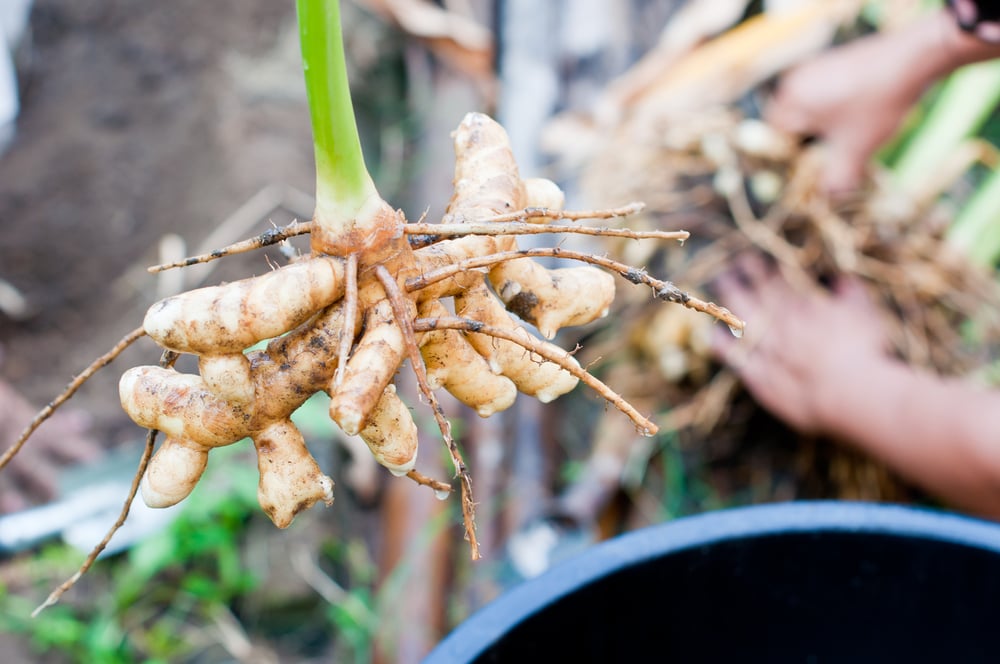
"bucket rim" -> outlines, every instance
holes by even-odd
[[[905,505],[834,500],[830,501],[801,501],[728,508],[685,517],[626,533],[598,544],[577,555],[559,563],[540,575],[514,586],[474,613],[444,638],[425,660],[424,664],[471,662],[523,620],[582,587],[595,582],[626,567],[671,554],[729,541],[794,533],[835,533],[874,534],[931,540],[1000,553],[1000,524],[937,509]]]

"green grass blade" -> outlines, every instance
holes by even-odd
[[[893,168],[896,181],[904,191],[912,192],[926,181],[928,170],[947,160],[962,140],[978,131],[1000,100],[1000,59],[965,67],[954,73],[944,85],[935,103],[918,131],[910,140]]]
[[[975,262],[987,266],[995,265],[1000,256],[1000,171],[994,170],[984,181],[976,192],[968,201],[950,227],[947,234],[947,240],[964,252]]]

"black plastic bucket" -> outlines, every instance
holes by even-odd
[[[425,662],[436,664],[468,662],[816,662],[1000,662],[1000,525],[944,513],[904,507],[861,503],[819,502],[759,506],[705,514],[628,534],[602,544],[509,591],[464,622],[434,650]]]

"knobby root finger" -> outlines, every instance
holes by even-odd
[[[486,359],[476,351],[462,332],[455,330],[440,330],[425,334],[420,342],[420,349],[427,373],[429,385],[434,389],[442,387],[467,406],[474,408],[480,417],[488,417],[513,405],[517,395],[517,386],[505,376],[494,373]],[[432,318],[451,315],[439,300],[433,300],[420,306],[419,313],[421,318]]]
[[[257,342],[284,334],[342,297],[344,288],[344,266],[342,260],[326,256],[314,256],[258,276],[235,281],[222,285],[205,287],[168,297],[153,304],[147,312],[142,325],[148,335],[164,348],[201,355],[243,351]]]
[[[146,506],[153,508],[165,508],[177,504],[192,492],[207,466],[209,448],[188,440],[167,437],[151,460],[140,485],[141,494]]]
[[[335,390],[331,389],[330,416],[347,435],[356,435],[364,428],[371,413],[382,396],[384,389],[391,381],[404,355],[404,339],[398,323],[394,319],[393,310],[388,302],[382,300],[365,310],[365,332],[358,342],[344,372],[341,386]]]
[[[457,317],[444,317],[431,319],[419,318],[413,322],[413,330],[425,332],[441,329],[455,329],[494,337],[515,343],[555,364],[583,382],[631,419],[640,433],[645,436],[652,436],[659,430],[654,423],[642,415],[626,400],[597,378],[571,360],[571,355],[566,351],[540,341],[532,337],[522,337],[502,328],[488,325],[469,319]]]
[[[496,339],[487,335],[475,334],[466,334],[467,341],[488,363],[493,372],[507,376],[516,386],[518,391],[537,398],[543,403],[547,403],[575,388],[578,383],[578,379],[555,363],[541,361],[543,357],[524,352],[524,345]],[[480,284],[467,290],[455,299],[455,309],[458,317],[474,320],[482,324],[504,329],[517,338],[527,342],[548,343],[538,341],[512,317],[502,303],[494,295],[484,280],[480,276]],[[576,363],[570,357],[569,362]]]
[[[376,267],[376,275],[383,287],[393,310],[396,320],[403,332],[405,351],[415,375],[421,392],[428,401],[452,459],[456,473],[461,481],[463,521],[473,560],[479,559],[479,550],[475,527],[475,505],[472,495],[471,477],[451,432],[451,425],[428,383],[427,376],[412,323],[413,319],[409,304],[395,280],[385,267],[380,265]]]
[[[291,524],[297,514],[319,501],[331,506],[333,499],[333,481],[321,471],[316,461],[307,448],[302,434],[289,418],[271,424],[264,429],[253,434],[252,439],[257,453],[259,474],[258,499],[260,506],[278,528],[285,528]]]
[[[347,256],[345,267],[345,291],[342,299],[344,308],[344,328],[340,340],[338,351],[338,363],[333,382],[334,391],[340,387],[353,343],[356,324],[358,301],[358,258],[356,253]]]
[[[525,258],[500,263],[491,269],[488,276],[494,290],[508,310],[520,318],[536,326],[544,338],[552,340],[560,328],[585,324],[607,315],[615,296],[615,278],[610,272],[588,265],[548,269],[533,259]]]
[[[657,279],[649,275],[644,269],[636,268],[609,258],[554,247],[548,248],[528,249],[498,253],[464,260],[426,272],[420,276],[407,279],[404,285],[408,292],[420,290],[430,285],[476,268],[490,266],[505,261],[528,257],[549,257],[570,259],[597,265],[618,273],[627,280],[638,285],[645,285],[651,288],[658,299],[680,304],[691,309],[705,313],[725,323],[737,334],[745,328],[745,322],[738,318],[727,309],[711,302],[707,302],[682,291],[669,282]]]
[[[401,476],[413,469],[416,462],[419,439],[418,429],[407,406],[397,395],[395,385],[391,383],[385,387],[381,398],[368,418],[368,423],[359,435],[366,444],[376,461],[396,476]]]

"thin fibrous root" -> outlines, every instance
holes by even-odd
[[[513,212],[484,217],[478,221],[485,223],[512,222],[535,218],[548,218],[554,220],[564,220],[575,221],[587,219],[606,219],[622,217],[637,213],[644,209],[645,204],[641,202],[633,202],[617,208],[576,211],[567,211],[556,208],[544,207],[529,207]]]
[[[419,318],[413,321],[412,327],[415,332],[425,332],[444,329],[453,329],[467,332],[483,334],[515,343],[526,349],[557,365],[577,378],[630,418],[641,435],[652,436],[658,431],[658,427],[650,420],[642,415],[627,401],[608,386],[581,367],[569,361],[570,352],[543,343],[530,336],[520,337],[508,330],[484,324],[471,319],[458,317],[441,317],[439,318]]]
[[[420,390],[428,402],[449,451],[455,468],[456,476],[460,478],[461,485],[463,521],[467,539],[469,543],[472,560],[478,560],[480,556],[478,542],[475,529],[475,505],[472,495],[471,476],[451,432],[451,425],[428,383],[426,371],[416,338],[413,320],[407,307],[407,301],[395,280],[384,266],[379,265],[375,269],[375,273],[383,287],[397,323],[403,332],[405,349]]]
[[[93,548],[76,573],[51,592],[44,602],[31,613],[32,618],[37,617],[42,611],[58,602],[62,595],[72,588],[82,575],[88,571],[119,529],[123,526],[129,515],[131,506],[138,492],[142,479],[145,474],[152,456],[158,431],[154,429],[147,429],[144,449],[124,503],[117,519],[99,543]],[[175,351],[163,350],[158,365],[163,368],[169,368],[173,366],[179,356]]]
[[[429,487],[436,492],[446,492],[450,494],[452,490],[452,486],[445,482],[431,478],[423,474],[416,470],[410,470],[405,476],[409,478],[420,485]]]
[[[738,187],[725,195],[734,222],[743,235],[766,254],[773,256],[781,267],[783,276],[799,289],[805,292],[817,292],[816,280],[805,272],[803,266],[810,263],[802,258],[802,250],[796,247],[764,220],[759,220],[755,216],[743,187]],[[774,214],[780,209],[777,205],[767,216]]]
[[[145,447],[125,501],[117,519],[99,543],[93,548],[77,571],[54,590],[50,594],[43,603],[32,611],[31,617],[34,618],[47,608],[57,603],[63,594],[72,588],[75,584],[90,568],[94,563],[118,530],[122,527],[128,517],[131,505],[138,492],[141,480],[145,473],[152,455],[158,430],[148,428],[145,443]]]
[[[423,235],[431,238],[417,245],[433,244],[436,237],[475,234],[518,234],[568,232],[638,239],[660,239],[684,241],[689,235],[683,231],[669,232],[647,231],[637,232],[624,229],[571,229],[559,227],[555,230],[540,230],[546,226],[528,225],[537,230],[519,230],[514,223],[511,231],[472,231],[469,226],[457,224],[427,224],[419,222],[405,225],[405,233],[412,235]],[[185,258],[175,262],[154,265],[147,268],[148,273],[156,273],[172,269],[185,267],[251,251],[273,245],[293,237],[311,233],[314,223],[293,221],[286,226],[269,229],[257,236],[202,254]],[[636,202],[617,208],[601,210],[567,211],[543,207],[530,207],[511,213],[484,218],[476,227],[487,223],[504,222],[520,222],[530,219],[544,218],[570,221],[617,218],[637,213],[645,207],[643,203]]]
[[[408,292],[420,290],[432,284],[472,269],[494,265],[506,261],[529,257],[554,257],[580,261],[600,266],[617,273],[632,283],[650,287],[658,299],[681,304],[686,307],[709,315],[727,324],[735,335],[741,334],[746,324],[727,309],[711,302],[706,302],[679,289],[671,283],[651,277],[644,269],[636,268],[609,258],[555,247],[501,252],[480,257],[473,257],[436,269],[427,271],[421,276],[407,279],[404,285]]]
[[[272,228],[255,237],[232,244],[205,254],[185,258],[179,261],[151,266],[146,269],[150,273],[158,273],[169,269],[180,268],[211,261],[228,256],[244,253],[279,243],[292,237],[310,233],[312,229],[313,222],[303,222],[294,221],[284,227]]]
[[[519,222],[511,222],[500,224],[483,222],[483,223],[437,224],[407,224],[403,231],[408,234],[447,237],[470,235],[493,235],[497,236],[514,235],[566,233],[610,237],[621,237],[631,239],[648,239],[686,241],[691,235],[686,231],[635,231],[623,228],[570,226],[564,225],[542,225]]]
[[[127,347],[146,334],[144,329],[140,327],[126,334],[113,348],[93,362],[72,380],[63,391],[40,411],[35,416],[20,435],[13,445],[0,457],[0,470],[2,470],[19,451],[38,427],[44,422],[66,401],[93,375],[120,355]]]
[[[333,381],[334,389],[340,388],[343,378],[343,374],[348,361],[353,343],[357,316],[358,300],[358,257],[356,253],[352,253],[347,257],[345,265],[345,291],[342,299],[344,306],[343,331],[338,348],[338,362]]]

